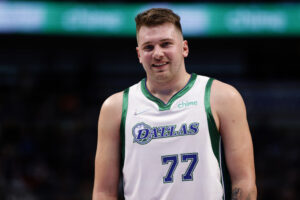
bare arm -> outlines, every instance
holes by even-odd
[[[122,97],[123,93],[118,93],[108,98],[103,104],[100,113],[98,124],[98,138],[96,155],[95,160],[95,175],[93,193],[93,200],[117,200],[118,194],[119,175],[120,157],[120,126],[122,110]]]
[[[246,116],[246,109],[242,97],[235,88],[219,81],[214,81],[211,90],[211,100],[212,110],[217,126],[218,127],[223,141],[227,166],[230,174],[232,185],[232,200],[255,200],[257,197],[257,192],[256,187],[253,148],[252,140]]]

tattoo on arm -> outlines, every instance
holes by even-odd
[[[239,200],[241,196],[241,189],[239,188],[233,188],[232,193],[232,200]]]

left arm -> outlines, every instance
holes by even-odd
[[[257,191],[256,187],[254,162],[253,145],[246,114],[246,110],[243,99],[236,89],[229,85],[215,80],[212,85],[211,92],[211,100],[212,112],[223,141],[226,160],[227,165],[231,179],[232,185],[232,200],[255,200],[257,197]]]

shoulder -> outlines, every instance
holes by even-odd
[[[228,84],[217,80],[214,80],[211,87],[211,94],[213,102],[219,104],[224,104],[228,103],[232,104],[233,103],[237,103],[242,100],[242,98],[240,94],[236,88],[231,85]]]
[[[216,121],[220,121],[225,120],[231,118],[228,116],[241,116],[239,117],[245,116],[246,112],[245,104],[241,95],[236,88],[233,87],[233,86],[217,80],[214,80],[211,87],[211,96],[210,98],[212,110],[216,119]]]
[[[123,96],[124,91],[123,91],[116,93],[110,96],[104,101],[102,105],[102,110],[103,108],[112,109],[116,109],[116,107],[118,107],[122,106]]]
[[[100,119],[103,118],[107,119],[105,120],[116,119],[121,119],[122,110],[123,98],[123,93],[124,93],[123,91],[114,94],[109,97],[103,102],[100,113]]]

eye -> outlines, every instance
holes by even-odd
[[[147,45],[142,48],[146,51],[152,51],[154,47],[152,46],[154,45]]]
[[[164,42],[160,45],[163,47],[167,47],[171,45],[171,42]]]

